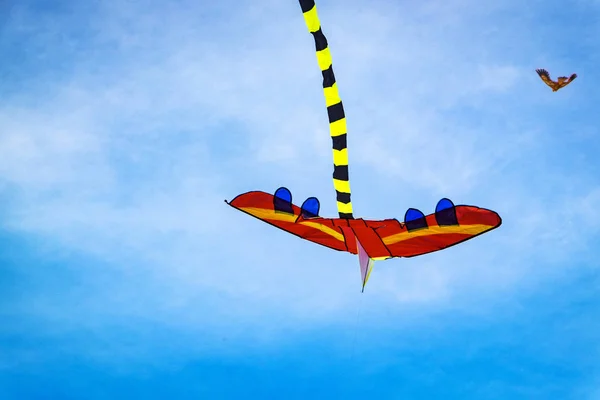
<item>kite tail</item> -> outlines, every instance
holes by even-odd
[[[334,164],[333,181],[336,192],[339,217],[346,219],[353,219],[353,214],[350,190],[348,164],[346,119],[342,103],[339,94],[332,66],[332,60],[327,40],[322,31],[314,0],[299,0],[306,24],[315,41],[317,60],[323,76],[323,87],[329,120],[330,134],[333,144],[333,160]]]

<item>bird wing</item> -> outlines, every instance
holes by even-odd
[[[536,71],[545,84],[546,83],[549,87],[554,88],[555,84],[556,84],[550,77],[549,73],[544,69],[536,69]]]
[[[562,77],[558,79],[563,79],[563,82],[560,82],[561,87],[564,87],[571,83],[577,76],[578,75],[574,73],[569,77]]]

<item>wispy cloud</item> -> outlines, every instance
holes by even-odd
[[[222,19],[200,24],[180,7],[163,6],[160,13],[139,12],[142,3],[107,3],[94,18],[88,9],[92,31],[87,30],[91,47],[80,53],[83,42],[73,44],[81,27],[59,28],[55,18],[71,21],[68,12],[44,18],[36,29],[27,24],[31,10],[23,9],[9,27],[28,34],[29,40],[50,41],[73,59],[71,71],[56,72],[56,83],[40,86],[45,93],[34,103],[4,101],[2,112],[3,179],[21,189],[9,226],[50,233],[55,239],[68,238],[70,245],[112,253],[115,243],[133,243],[141,254],[151,253],[158,238],[170,234],[198,243],[226,235],[222,227],[237,224],[257,228],[226,209],[220,200],[246,189],[274,189],[280,182],[303,188],[316,180],[323,196],[330,195],[328,142],[319,77],[311,43],[302,28],[292,29],[299,17],[294,6],[276,6],[282,17],[266,23],[260,10],[245,15],[243,5]],[[522,232],[536,232],[539,241],[546,235],[549,248],[557,237],[546,225],[547,206],[568,209],[592,195],[594,189],[550,203],[509,172],[512,163],[527,161],[539,165],[534,179],[556,187],[542,169],[545,135],[509,101],[518,92],[529,108],[536,99],[547,95],[530,71],[488,51],[481,58],[475,55],[487,45],[460,24],[473,21],[494,31],[487,21],[513,5],[509,2],[491,10],[474,7],[470,2],[447,8],[415,7],[416,22],[398,23],[392,19],[401,9],[388,4],[363,12],[356,3],[335,12],[324,5],[322,12],[334,54],[334,64],[349,117],[352,171],[358,188],[371,179],[375,195],[431,203],[427,190],[438,196],[455,193],[463,203],[482,189],[497,197],[475,196],[480,205],[498,209],[505,207],[506,228],[491,235],[507,241]],[[418,20],[426,17],[436,27],[452,27],[450,43],[440,29],[423,29]],[[494,33],[497,46],[502,46],[519,32]],[[233,39],[221,42],[210,41],[211,33]],[[283,240],[277,231],[263,231],[273,240]],[[249,247],[266,245],[256,236]],[[175,250],[161,249],[167,261]],[[403,204],[388,211],[401,215]],[[519,224],[511,231],[511,223],[519,215]],[[114,57],[101,59],[101,49]],[[504,250],[485,247],[485,252]]]
[[[3,55],[0,113],[0,188],[7,201],[1,225],[12,232],[38,237],[50,247],[105,261],[103,268],[78,262],[73,274],[90,274],[81,291],[36,293],[13,301],[12,307],[58,326],[82,327],[106,336],[101,321],[145,320],[169,330],[219,336],[226,328],[239,338],[251,333],[256,340],[275,342],[295,320],[312,327],[356,318],[358,271],[355,258],[302,242],[227,207],[222,201],[248,190],[273,190],[284,184],[292,189],[295,200],[314,195],[320,198],[324,214],[335,215],[330,147],[322,90],[312,42],[296,2],[223,2],[199,7],[191,2],[117,1],[98,4],[60,3],[43,11],[28,3],[12,3],[11,19],[4,19],[0,51]],[[371,218],[401,217],[409,206],[431,211],[440,197],[497,210],[505,221],[500,229],[457,247],[424,257],[377,263],[364,298],[367,310],[412,309],[429,316],[449,308],[476,311],[497,299],[524,292],[594,259],[599,230],[600,168],[595,156],[600,147],[594,108],[598,95],[594,90],[596,41],[578,45],[580,35],[597,32],[597,24],[583,21],[578,35],[566,38],[537,21],[558,9],[538,2],[524,4],[506,0],[492,4],[463,0],[456,2],[345,2],[343,6],[328,2],[318,4],[348,120],[351,179],[356,213]],[[537,66],[586,72],[562,92],[552,93],[534,74]],[[586,4],[579,2],[570,19],[585,18]],[[420,319],[408,311],[397,323]],[[567,63],[564,48],[575,54]]]

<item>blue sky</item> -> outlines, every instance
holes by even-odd
[[[312,42],[297,2],[233,0],[212,2],[133,0],[93,2],[5,1],[0,6],[0,319],[0,398],[307,398],[363,398],[367,395],[397,399],[600,399],[599,343],[600,145],[599,124],[600,2],[593,0],[529,2],[464,0],[419,2],[378,0],[369,2],[321,0],[317,2],[348,120],[350,172],[355,215],[367,218],[401,218],[409,206],[430,213],[442,197],[495,210],[504,218],[500,229],[436,254],[378,262],[362,295],[357,258],[307,243],[227,207],[222,201],[249,190],[271,191],[286,185],[296,199],[318,196],[322,215],[336,216],[330,141],[320,77]],[[535,68],[546,68],[553,77],[578,73],[575,82],[555,94],[536,77]]]

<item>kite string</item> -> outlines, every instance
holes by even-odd
[[[354,329],[354,337],[352,341],[351,348],[351,353],[350,360],[353,360],[354,358],[356,347],[357,338],[358,334],[358,330],[362,308],[363,307],[362,298],[365,297],[361,295],[360,297],[359,304],[357,308],[357,312]]]

